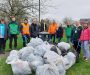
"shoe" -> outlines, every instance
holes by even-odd
[[[85,58],[87,57],[83,56],[84,59],[87,59]]]
[[[84,60],[87,62],[89,62],[89,59],[87,58]]]

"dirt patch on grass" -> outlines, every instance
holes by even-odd
[[[0,54],[0,58],[3,58],[8,56],[9,54],[9,52],[5,52],[5,54]]]

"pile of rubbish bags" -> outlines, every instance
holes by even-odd
[[[67,70],[68,69],[73,65],[74,65],[76,61],[76,57],[74,53],[70,52],[69,53],[70,45],[70,44],[63,42],[58,43],[58,45],[57,46],[50,44],[46,41],[44,41],[39,38],[32,38],[30,42],[31,43],[28,43],[26,47],[23,48],[18,51],[19,50],[12,50],[6,60],[6,63],[11,65],[12,69],[14,75],[31,75],[33,70],[34,72],[35,70],[36,75],[65,75]]]

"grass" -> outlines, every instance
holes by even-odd
[[[85,62],[82,57],[82,53],[80,59],[79,63],[77,63],[74,65],[68,70],[67,71],[66,75],[90,75],[90,62]],[[0,75],[13,75],[11,68],[11,66],[6,64],[5,61],[6,61],[6,57],[2,57],[4,58],[0,58]],[[22,40],[21,36],[19,36],[18,41],[18,48],[17,46],[18,49],[22,48]],[[6,51],[9,51],[9,46],[8,48],[9,41],[7,41]],[[66,39],[65,38],[61,39],[65,41]],[[31,74],[34,75],[36,74]]]

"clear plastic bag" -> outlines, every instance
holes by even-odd
[[[70,63],[68,59],[62,56],[61,55],[62,60],[62,64],[65,69],[66,70],[70,68],[70,66],[69,68]]]
[[[46,64],[42,66],[39,66],[36,71],[36,75],[60,75],[58,70],[56,66],[54,65]]]
[[[6,63],[9,64],[10,64],[18,60],[19,58],[19,56],[18,51],[14,50],[12,50],[6,60]]]
[[[20,59],[24,60],[25,61],[29,60],[28,59],[28,56],[32,53],[33,53],[35,49],[33,47],[29,46],[30,47],[26,47],[22,48],[19,52],[19,55]]]
[[[57,44],[59,45],[58,46],[60,50],[63,49],[65,49],[67,51],[69,48],[70,50],[70,44],[65,42],[61,42]]]
[[[30,54],[27,61],[29,62],[38,61],[43,61],[43,58],[39,56],[32,54]]]
[[[51,45],[51,49],[50,50],[55,52],[60,55],[61,55],[61,51],[57,46]]]
[[[76,57],[74,53],[71,52],[67,53],[66,57],[65,55],[64,58],[66,58],[69,62],[69,64],[67,69],[68,69],[73,65],[74,65],[76,61]]]
[[[43,61],[34,61],[29,64],[32,70],[33,69],[35,72],[36,70],[37,69],[39,65],[40,66],[44,65],[44,62]]]
[[[62,62],[61,58],[58,54],[53,51],[47,51],[44,56],[45,63],[52,63],[56,64],[58,62]]]
[[[27,75],[32,73],[28,63],[27,61],[17,60],[17,61],[12,63],[11,65],[12,69],[14,75]]]
[[[61,64],[56,65],[58,69],[59,73],[59,75],[66,75],[66,71],[63,65],[64,64],[59,63]]]
[[[27,61],[29,62],[30,67],[34,70],[36,70],[38,66],[40,66],[44,64],[44,61],[42,57],[32,54],[30,54]]]
[[[35,55],[44,56],[45,52],[50,51],[50,46],[45,44],[44,44],[37,46],[35,49],[34,53]]]
[[[39,45],[43,44],[43,40],[39,38],[32,38],[30,42],[30,43],[27,44],[27,46],[31,46],[35,48],[36,47]]]

